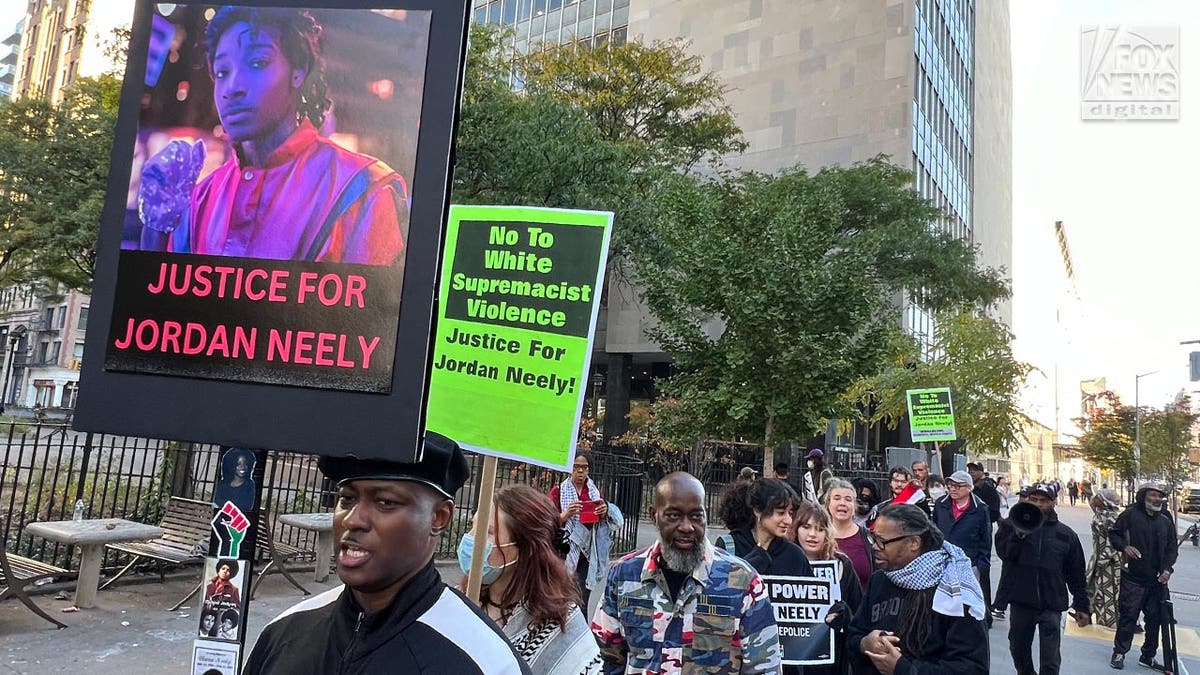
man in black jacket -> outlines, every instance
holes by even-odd
[[[881,673],[919,673],[923,675],[984,675],[989,672],[988,636],[983,624],[984,606],[979,586],[972,573],[969,560],[959,548],[945,543],[940,532],[917,506],[896,503],[883,509],[868,537],[878,569],[871,578],[865,596],[848,629],[846,644],[852,672],[861,675]]]
[[[1001,519],[1001,499],[995,483],[986,473],[982,464],[978,462],[969,462],[966,467],[973,483],[973,493],[986,505],[991,524],[998,523]],[[1003,618],[1003,610],[998,617],[993,612],[993,607],[989,566],[980,567],[980,580],[988,610],[988,616],[986,622],[990,629],[992,625],[993,618]],[[989,524],[988,532],[989,542],[993,534]]]
[[[422,460],[414,464],[347,458],[323,458],[319,464],[323,474],[338,485],[339,493],[334,518],[338,576],[346,584],[295,605],[267,625],[253,647],[242,672],[247,675],[370,674],[389,672],[422,674],[511,675],[531,672],[497,627],[474,604],[442,582],[432,562],[437,541],[453,520],[453,496],[470,476],[469,464],[456,442],[427,431]]]
[[[1004,567],[1002,575],[1003,595],[1011,607],[1009,636],[1010,652],[1018,675],[1037,675],[1032,656],[1032,644],[1035,630],[1040,633],[1040,675],[1058,675],[1061,662],[1061,613],[1068,608],[1068,589],[1073,600],[1074,617],[1079,627],[1090,625],[1090,606],[1086,586],[1086,562],[1079,538],[1073,530],[1059,521],[1055,511],[1056,491],[1051,484],[1039,483],[1032,487],[1026,500],[1042,511],[1044,519],[1040,527],[1027,534],[1016,531],[1010,518],[1002,521],[995,537],[996,549]]]
[[[1122,571],[1118,607],[1118,624],[1110,666],[1116,669],[1123,669],[1125,656],[1130,648],[1139,613],[1145,616],[1145,633],[1139,663],[1161,671],[1163,666],[1155,660],[1161,623],[1161,604],[1164,599],[1164,589],[1170,578],[1178,555],[1175,521],[1165,509],[1165,490],[1152,482],[1139,487],[1134,503],[1119,516],[1109,531],[1109,539],[1114,549],[1123,552],[1127,565]]]

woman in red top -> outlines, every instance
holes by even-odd
[[[603,499],[598,488],[590,478],[591,456],[581,451],[575,456],[571,474],[561,483],[550,490],[549,497],[560,508],[559,523],[567,532],[570,546],[566,561],[568,570],[573,572],[578,583],[583,607],[587,607],[590,596],[589,584],[594,586],[594,575],[589,574],[590,566],[602,570],[607,567],[608,551],[595,551],[593,532],[596,523],[607,517],[607,504]]]
[[[837,543],[837,548],[849,558],[863,588],[867,587],[870,578],[874,571],[874,564],[870,549],[866,539],[866,529],[855,523],[854,518],[856,503],[856,494],[852,484],[843,479],[833,478],[826,482],[826,491],[823,499],[823,503],[830,517],[832,533]]]

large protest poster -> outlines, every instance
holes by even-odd
[[[906,394],[911,432],[912,442],[933,441],[941,442],[957,440],[950,387],[946,387],[907,390]]]
[[[338,454],[412,459],[419,445],[437,264],[447,202],[449,162],[462,80],[467,3],[432,0],[317,0],[274,7],[221,3],[155,3],[138,1],[104,214],[76,425],[86,430]]]
[[[766,584],[778,628],[784,665],[821,665],[832,664],[835,659],[834,631],[824,621],[833,603],[833,588],[837,584],[828,579],[815,577],[790,577],[765,575],[763,579]]]
[[[427,419],[428,428],[456,439],[464,447],[491,456],[514,458],[565,471],[569,470],[584,397],[613,213],[520,207],[453,206],[448,224]]]

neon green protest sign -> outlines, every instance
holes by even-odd
[[[547,467],[570,470],[584,398],[613,216],[610,212],[498,206],[451,206],[443,260],[439,308],[425,426],[457,441],[463,447],[485,455],[516,459]]]
[[[942,387],[939,388],[915,389],[906,391],[912,442],[933,441],[952,441],[957,439],[950,388]]]

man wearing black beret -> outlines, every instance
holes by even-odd
[[[323,458],[319,464],[323,473],[338,485],[339,493],[333,521],[338,575],[344,585],[295,605],[267,625],[248,656],[243,674],[292,675],[310,673],[437,673],[505,675],[529,672],[528,667],[490,620],[473,603],[443,583],[432,561],[437,542],[453,520],[453,496],[470,477],[469,465],[457,443],[447,438],[427,431],[421,462],[410,464],[352,458]]]

